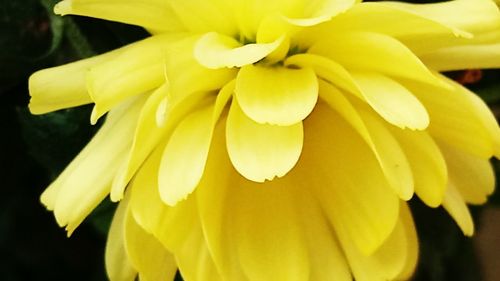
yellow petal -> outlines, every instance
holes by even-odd
[[[270,43],[256,43],[243,45],[235,39],[231,37],[213,32],[210,32],[201,37],[196,44],[194,51],[194,55],[199,63],[206,67],[214,69],[226,67],[239,67],[257,62],[261,60],[278,48],[282,42],[284,38],[281,37]]]
[[[58,192],[54,207],[54,211],[58,224],[65,227],[70,235],[83,220],[104,198],[110,191],[111,182],[125,155],[130,146],[138,115],[145,99],[136,99],[123,104],[118,108],[111,112],[109,117],[103,126],[90,142],[51,185],[49,188],[57,188]]]
[[[300,17],[294,18],[287,18],[287,21],[295,25],[302,26],[312,26],[328,21],[337,15],[347,10],[353,6],[355,2],[354,0],[318,0],[314,1],[305,1],[305,6],[303,9],[303,13]]]
[[[238,69],[225,68],[215,69],[210,69],[200,64],[198,60],[194,56],[196,45],[201,36],[197,35],[191,36],[177,42],[173,42],[168,48],[168,52],[166,52],[166,67],[165,71],[171,86],[171,92],[175,95],[185,95],[201,91],[211,91],[220,89],[235,77]]]
[[[69,14],[86,16],[115,21],[130,24],[137,25],[147,28],[159,30],[169,30],[179,31],[184,29],[182,25],[176,17],[167,1],[157,0],[140,1],[128,0],[65,0],[58,3],[54,8],[55,13],[61,15],[65,15]]]
[[[404,85],[414,93],[416,97],[420,100],[427,110],[432,121],[429,126],[429,130],[432,136],[460,149],[483,158],[490,158],[493,154],[498,155],[499,151],[499,142],[500,132],[494,117],[486,105],[474,94],[457,83],[452,81],[447,78],[441,77],[441,79],[450,85],[450,90],[439,89],[422,84],[407,82]]]
[[[413,183],[411,170],[408,162],[401,148],[395,139],[379,121],[365,113],[363,117],[358,112],[351,103],[341,92],[332,86],[324,82],[320,82],[320,93],[321,97],[326,103],[346,120],[357,132],[361,136],[372,151],[376,158],[387,180],[392,188],[401,198],[406,200],[410,199],[413,193]]]
[[[141,227],[137,223],[133,217],[129,207],[127,209],[124,220],[124,240],[125,248],[128,258],[133,266],[138,272],[141,281],[158,281],[173,280],[177,270],[177,266],[173,257],[160,243],[155,237],[148,233]]]
[[[93,124],[110,109],[120,102],[129,97],[147,92],[157,88],[165,82],[164,68],[166,47],[171,41],[179,40],[182,36],[170,35],[154,36],[128,46],[126,50],[112,60],[106,62],[91,68],[87,75],[87,86],[91,97],[95,104],[94,110],[92,113],[91,120]]]
[[[31,75],[29,79],[29,89],[31,97],[29,107],[32,114],[42,114],[61,109],[87,104],[92,102],[86,88],[86,74],[89,69],[95,66],[106,62],[114,58],[124,50],[122,48],[114,51],[90,58],[64,65],[38,71]]]
[[[377,33],[360,31],[358,32],[344,32],[329,36],[313,45],[308,52],[325,56],[339,63],[350,70],[377,72],[391,76],[407,78],[442,87],[447,86],[432,73],[426,67],[407,47],[397,40],[389,36]]]
[[[248,117],[258,123],[266,123],[274,125],[291,125],[299,122],[306,118],[312,111],[317,100],[318,94],[318,84],[317,79],[313,70],[309,68],[297,69],[293,69],[282,67],[269,67],[248,65],[242,68],[238,74],[236,82],[235,94],[242,109]]]
[[[449,182],[445,195],[443,203],[443,206],[446,210],[456,222],[466,236],[472,236],[474,233],[474,225],[472,217],[467,205],[457,189],[451,182]]]
[[[167,2],[172,8],[175,14],[186,28],[193,33],[205,33],[211,31],[215,31],[224,34],[230,35],[237,34],[237,25],[233,16],[233,3],[231,1],[223,0],[214,0],[210,1],[192,0],[177,1],[173,0],[167,0],[161,2]]]
[[[193,228],[196,222],[197,210],[192,200],[186,200],[178,203],[175,207],[171,207],[163,203],[160,197],[158,186],[158,168],[161,160],[163,144],[155,150],[145,162],[134,178],[131,184],[131,210],[135,220],[146,232],[151,233],[159,240],[166,249],[175,255],[178,250],[184,245],[186,238]]]
[[[293,170],[284,178],[262,184],[252,183],[240,177],[231,164],[224,147],[224,123],[221,123],[216,129],[205,173],[196,191],[201,220],[207,243],[216,264],[225,280],[299,280],[306,277],[307,265],[305,261],[298,265],[306,249],[309,253],[310,265],[310,280],[323,280],[334,276],[340,280],[351,280],[349,271],[341,251],[338,247],[333,234],[309,186],[309,181]],[[237,258],[242,253],[238,250],[244,248],[246,257],[242,257],[247,262]],[[235,234],[235,227],[245,229],[241,233]],[[243,238],[246,245],[240,245]],[[296,231],[304,233],[306,237]],[[288,237],[284,241],[281,237]]]
[[[137,270],[132,265],[128,255],[125,249],[125,244],[124,240],[125,228],[124,224],[128,206],[128,200],[125,200],[119,204],[114,214],[108,234],[105,252],[105,262],[107,275],[110,281],[135,281],[137,274]]]
[[[285,62],[285,67],[295,66],[313,69],[317,76],[331,83],[337,87],[362,99],[363,97],[361,91],[351,75],[343,66],[325,57],[313,54],[300,54],[289,57]]]
[[[383,4],[403,10],[408,11],[426,18],[442,23],[442,24],[471,32],[481,31],[487,29],[500,27],[500,14],[497,7],[493,1],[489,0],[458,0],[446,2],[429,4],[426,5],[396,2],[388,2]]]
[[[440,147],[446,160],[449,171],[449,181],[459,192],[465,202],[472,204],[482,204],[486,202],[487,196],[493,193],[495,185],[495,181],[494,172],[491,165],[487,159],[482,159],[470,154],[443,144]]]
[[[388,122],[403,129],[408,128],[414,130],[424,130],[429,124],[429,117],[425,108],[413,94],[403,86],[397,82],[385,76],[374,73],[352,73],[354,79],[367,103],[381,116]]]
[[[406,156],[411,167],[415,186],[415,191],[422,201],[429,206],[434,207],[438,207],[442,202],[446,188],[448,177],[447,166],[439,148],[427,132],[422,132],[405,130],[401,130],[394,127],[391,131],[396,138],[403,149]]]
[[[416,268],[418,263],[419,251],[419,246],[418,239],[414,222],[412,217],[410,208],[409,208],[407,203],[401,201],[400,214],[400,221],[403,226],[405,232],[406,240],[406,254],[405,264],[402,270],[396,278],[398,280],[409,280],[412,276]]]
[[[366,255],[373,253],[391,233],[397,221],[399,210],[398,196],[392,191],[384,176],[376,159],[371,153],[369,147],[345,121],[332,110],[320,102],[313,113],[305,122],[305,144],[301,159],[294,172],[301,174],[301,179],[307,182],[309,189],[313,188],[315,195],[320,201],[325,214],[333,224],[335,231],[346,233],[361,252]]]
[[[229,112],[226,129],[227,148],[231,161],[238,172],[249,180],[260,182],[267,180],[272,180],[276,177],[282,177],[293,168],[298,160],[301,153],[303,141],[303,132],[302,123],[300,122],[290,126],[282,126],[262,124],[258,124],[246,116],[241,109],[236,99],[234,99]]]
[[[360,281],[383,280],[394,280],[406,269],[407,263],[411,263],[411,260],[414,259],[416,249],[415,245],[410,246],[409,244],[415,242],[410,240],[416,236],[415,229],[407,229],[403,222],[403,218],[401,217],[390,235],[380,248],[371,255],[367,256],[360,252],[355,246],[348,235],[344,232],[338,231],[341,244],[345,252],[355,279]],[[415,267],[415,262],[412,266]]]
[[[500,44],[492,44],[486,45],[472,45],[448,47],[443,48],[419,55],[423,62],[431,68],[437,71],[446,71],[467,69],[476,68],[500,68]]]
[[[184,199],[195,189],[203,174],[212,138],[213,130],[223,110],[232,94],[232,88],[234,88],[234,82],[233,85],[228,87],[219,94],[215,103],[213,99],[209,105],[195,111],[182,120],[170,137],[168,142],[165,148],[159,169],[159,185],[160,195],[163,201],[170,205],[174,205],[179,201]]]

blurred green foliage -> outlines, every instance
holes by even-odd
[[[0,127],[2,131],[0,139],[0,172],[2,196],[0,196],[0,250],[4,258],[0,265],[0,280],[15,280],[105,280],[103,256],[106,234],[115,206],[108,201],[102,203],[70,239],[66,239],[64,230],[57,227],[52,215],[41,206],[38,199],[45,187],[53,180],[95,133],[99,126],[89,126],[90,106],[64,110],[40,116],[32,116],[26,108],[29,99],[27,81],[30,74],[36,70],[72,61],[116,48],[145,37],[147,33],[142,28],[81,17],[60,17],[52,14],[52,8],[57,0],[0,0]],[[415,218],[421,243],[420,265],[415,280],[435,281],[452,280],[456,281],[481,280],[470,239],[464,237],[450,218],[440,209],[429,209],[417,200],[412,200],[411,205]],[[496,114],[500,114],[500,71],[485,71],[480,82],[470,87],[486,100]],[[500,204],[498,193],[490,201]],[[480,208],[474,208],[474,214],[481,212]],[[435,1],[412,1],[422,3]]]

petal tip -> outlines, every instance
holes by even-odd
[[[71,12],[72,8],[72,1],[70,0],[65,0],[58,3],[54,6],[53,10],[55,14],[63,16],[68,14]]]

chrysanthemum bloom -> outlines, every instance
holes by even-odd
[[[30,79],[31,111],[38,114],[93,102],[92,124],[107,113],[106,121],[95,137],[43,194],[41,200],[70,234],[108,193],[113,201],[121,201],[110,230],[106,255],[107,271],[111,280],[133,280],[138,273],[141,280],[170,280],[178,267],[185,280],[381,280],[408,279],[414,270],[418,254],[418,244],[412,218],[406,203],[415,194],[430,207],[443,206],[467,235],[473,235],[473,223],[466,204],[483,204],[495,185],[489,158],[500,155],[500,131],[492,114],[478,97],[439,72],[475,68],[500,67],[500,14],[494,0],[463,0],[421,5],[392,2],[361,3],[354,0],[153,0],[64,0],[55,7],[55,13],[89,16],[142,26],[152,33],[151,37],[103,55],[35,73]]]

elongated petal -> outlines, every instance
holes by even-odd
[[[303,10],[303,14],[297,18],[286,18],[289,22],[295,25],[302,26],[312,26],[328,21],[337,15],[347,10],[353,6],[356,0],[317,0],[315,1],[306,1],[305,0],[306,4]]]
[[[362,99],[363,98],[361,91],[351,75],[343,66],[332,60],[325,57],[313,54],[300,54],[289,57],[285,62],[285,66],[296,66],[313,69],[317,76],[331,83],[337,87]]]
[[[90,95],[95,103],[95,107],[91,117],[93,123],[115,105],[127,98],[131,96],[141,94],[159,87],[165,82],[164,68],[166,47],[171,41],[179,40],[182,37],[178,35],[169,35],[167,36],[154,36],[128,46],[126,50],[112,60],[91,68],[87,76],[87,85]]]
[[[228,117],[226,130],[227,144],[227,148],[231,161],[237,170],[245,177],[250,180],[258,182],[263,182],[266,180],[272,180],[276,177],[282,177],[294,167],[298,160],[302,150],[303,138],[303,130],[301,122],[290,126],[281,126],[262,124],[258,124],[246,116],[241,109],[237,101],[233,100]]]
[[[421,132],[402,130],[395,128],[390,130],[396,138],[403,149],[406,156],[411,167],[415,186],[415,191],[423,202],[432,207],[437,207],[442,203],[448,179],[447,165],[439,148],[427,132]]]
[[[409,280],[412,276],[416,268],[418,263],[419,251],[419,246],[418,239],[416,231],[416,227],[412,217],[411,211],[406,202],[400,202],[401,205],[400,210],[400,221],[403,226],[405,232],[406,240],[406,254],[405,264],[402,270],[396,278],[398,280]]]
[[[449,181],[459,192],[462,197],[467,203],[476,204],[482,204],[486,202],[487,196],[493,193],[495,185],[494,171],[488,159],[482,159],[475,156],[443,144],[440,147],[445,157],[449,172]]]
[[[292,69],[281,67],[266,67],[249,65],[242,68],[238,74],[236,82],[235,94],[242,109],[248,117],[258,123],[266,123],[274,125],[291,125],[299,122],[306,118],[312,111],[317,100],[318,94],[318,84],[317,79],[313,70],[308,68],[298,69]]]
[[[56,67],[50,68],[35,72],[29,79],[29,90],[31,98],[29,106],[30,110],[33,114],[41,114],[65,108],[91,103],[92,101],[86,87],[86,74],[90,68],[113,59],[121,53],[124,49],[121,49],[87,59]]]
[[[137,270],[141,281],[156,281],[173,280],[177,270],[177,266],[173,257],[160,243],[155,237],[148,233],[138,225],[132,215],[130,208],[127,208],[124,224],[124,239],[125,249],[131,264]]]
[[[426,108],[432,121],[429,126],[429,130],[432,136],[463,150],[483,158],[488,158],[499,153],[499,139],[500,135],[498,126],[491,112],[480,98],[466,89],[462,86],[446,78],[441,78],[450,85],[450,90],[440,89],[417,83],[405,82],[405,86],[410,89]]]
[[[368,116],[362,117],[358,111],[344,95],[338,90],[325,82],[320,82],[320,93],[323,100],[353,127],[371,149],[377,160],[388,182],[395,192],[403,199],[409,200],[413,193],[413,183],[411,170],[408,162],[404,154],[399,145],[392,135],[375,118]]]
[[[251,64],[261,60],[278,48],[283,40],[283,38],[279,38],[270,43],[256,43],[243,45],[235,39],[231,37],[213,32],[210,32],[201,37],[197,43],[194,50],[194,55],[198,62],[204,66],[213,69],[225,67],[239,67]]]
[[[174,95],[185,95],[195,93],[193,92],[218,90],[236,77],[237,69],[228,68],[210,69],[202,65],[194,56],[196,45],[199,42],[200,36],[196,35],[177,42],[173,42],[168,48],[168,52],[166,52],[166,64],[165,72],[171,86],[171,90]]]
[[[158,30],[172,30],[179,31],[184,29],[182,25],[176,17],[167,1],[155,0],[142,1],[126,0],[65,0],[58,3],[54,8],[55,14],[65,15],[69,14],[87,16],[141,26],[147,28]]]
[[[464,200],[458,191],[452,183],[449,183],[444,197],[443,206],[446,210],[456,222],[466,236],[472,236],[474,233],[474,225],[472,217],[470,212]]]
[[[358,85],[365,100],[374,110],[388,122],[403,129],[408,128],[414,130],[424,130],[429,124],[429,117],[425,108],[413,94],[403,86],[395,81],[385,76],[372,73],[353,73],[354,80]]]
[[[456,46],[439,49],[431,52],[420,54],[419,56],[428,66],[437,71],[446,71],[467,69],[476,68],[496,68],[500,67],[500,44],[490,44],[488,45],[476,45]]]
[[[306,245],[302,235],[303,229],[297,219],[298,211],[292,198],[292,193],[296,193],[299,189],[295,182],[287,177],[262,184],[255,183],[240,176],[231,164],[224,146],[224,123],[221,123],[216,131],[207,166],[207,170],[197,190],[198,203],[201,221],[207,237],[207,242],[217,264],[227,280],[308,280],[309,263]]]
[[[100,202],[109,193],[111,182],[124,157],[131,144],[130,142],[143,100],[139,99],[124,104],[112,112],[104,125],[89,143],[52,184],[49,188],[58,190],[57,199],[43,204],[54,203],[54,206],[47,206],[53,209],[59,226],[66,226],[69,235]]]
[[[398,218],[399,204],[397,195],[392,192],[376,159],[370,152],[370,148],[356,132],[332,110],[323,104],[318,104],[313,114],[305,122],[306,135],[304,150],[300,163],[296,169],[296,173],[302,173],[301,178],[308,181],[309,189],[313,188],[315,194],[320,201],[325,214],[333,224],[335,230],[346,234],[364,255],[369,255],[375,252],[387,238],[393,230]]]
[[[135,281],[137,274],[137,270],[132,265],[125,248],[125,244],[124,240],[125,230],[124,222],[128,207],[128,202],[122,201],[118,206],[113,217],[108,234],[105,252],[105,262],[107,275],[110,281]]]
[[[416,249],[415,245],[407,245],[415,242],[410,240],[415,237],[415,231],[413,228],[410,233],[407,233],[408,230],[403,223],[403,219],[408,219],[408,217],[400,217],[395,227],[390,235],[377,251],[369,256],[363,255],[355,246],[350,239],[350,237],[341,231],[338,232],[340,240],[349,262],[352,271],[355,278],[360,281],[381,280],[395,280],[397,276],[402,274],[406,267],[407,263],[411,263],[411,259],[414,259]],[[412,266],[414,268],[416,264],[413,262]],[[411,221],[404,223],[412,223]]]
[[[431,73],[421,61],[407,47],[397,40],[389,36],[371,32],[342,32],[344,33],[335,34],[320,41],[311,47],[308,52],[325,56],[334,60],[350,70],[355,70],[379,72],[388,75],[407,78],[442,87],[446,87],[435,75]]]
[[[212,100],[211,104],[188,115],[177,127],[171,136],[165,148],[159,170],[159,181],[160,195],[163,201],[170,205],[174,205],[179,201],[184,199],[194,190],[201,178],[204,172],[210,146],[212,139],[213,131],[221,113],[232,94],[232,89],[234,86],[219,94],[216,101]]]

